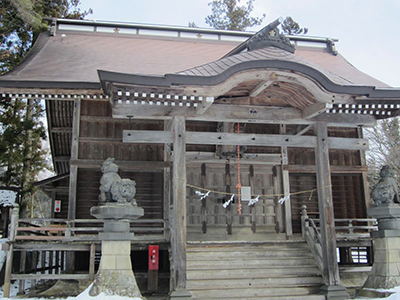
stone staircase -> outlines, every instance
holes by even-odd
[[[292,241],[261,242],[189,242],[187,250],[187,288],[192,294],[194,299],[210,300],[219,299],[230,299],[251,300],[255,299],[282,300],[325,300],[324,296],[318,294],[322,282],[322,278],[311,253],[304,241]]]

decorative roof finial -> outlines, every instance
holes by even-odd
[[[283,18],[280,17],[263,28],[247,41],[247,48],[249,51],[272,46],[294,53],[295,49],[294,45],[290,43],[290,40],[283,34],[279,32],[278,26],[283,22]]]

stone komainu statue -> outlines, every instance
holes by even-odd
[[[394,173],[391,167],[387,165],[382,167],[380,174],[380,179],[378,183],[374,187],[372,190],[371,195],[373,201],[373,205],[378,206],[384,204],[396,203],[400,203],[399,194],[399,190],[397,182],[394,177]]]
[[[100,180],[100,190],[99,201],[101,205],[107,202],[116,202],[120,204],[129,203],[135,206],[138,206],[135,199],[136,189],[136,182],[132,180],[128,179],[122,179],[118,174],[118,165],[114,163],[115,158],[108,158],[102,163],[101,170],[103,174]]]

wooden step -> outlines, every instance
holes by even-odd
[[[303,296],[270,296],[264,297],[266,296],[254,297],[236,297],[232,296],[228,299],[235,300],[325,300],[325,296],[323,295],[307,295]],[[203,298],[197,298],[194,294],[192,298],[193,299],[200,300],[206,300]],[[210,297],[206,299],[209,300],[219,300],[222,298],[214,298]]]
[[[305,241],[279,241],[271,242],[241,243],[211,242],[189,244],[187,254],[187,288],[193,295],[193,299],[231,299],[250,300],[255,299],[278,300],[323,300],[324,296],[318,295],[322,281],[322,277],[313,257]]]
[[[207,269],[211,270],[216,269],[226,269],[224,270],[233,269],[237,269],[245,266],[247,268],[256,268],[274,266],[315,266],[315,261],[312,257],[302,258],[301,259],[294,257],[283,257],[276,258],[266,257],[258,257],[254,259],[250,258],[230,259],[226,258],[222,259],[214,258],[211,260],[200,260],[195,258],[187,260],[187,265],[190,270],[203,270]]]
[[[265,297],[302,296],[319,293],[319,287],[315,287],[301,288],[295,287],[291,288],[285,287],[287,288],[258,288],[236,289],[229,289],[207,290],[199,290],[191,291],[192,295],[197,299],[208,299],[212,298],[221,299],[232,299],[232,295],[237,298],[242,299],[248,297]]]
[[[293,258],[297,258],[302,259],[309,258],[313,258],[311,252],[306,250],[299,250],[295,251],[273,251],[251,252],[198,252],[195,254],[191,253],[187,253],[187,260],[189,261],[194,260],[199,261],[204,260],[206,261],[211,259],[214,260],[245,260],[264,259]]]
[[[301,275],[296,277],[292,275],[286,277],[282,276],[278,277],[260,278],[233,279],[205,280],[200,280],[192,279],[187,282],[187,288],[190,290],[219,289],[246,288],[285,287],[314,286],[322,283],[322,279],[321,276],[305,276]]]
[[[310,267],[299,267],[295,268],[291,267],[284,267],[276,268],[278,267],[264,268],[254,269],[250,268],[246,269],[230,270],[214,270],[210,271],[208,270],[192,270],[188,269],[187,276],[188,280],[193,279],[234,279],[257,278],[267,278],[272,276],[291,275],[297,276],[302,275],[306,276],[313,275],[320,275],[318,268],[312,266]]]

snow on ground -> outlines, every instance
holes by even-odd
[[[89,291],[92,286],[91,284],[86,290],[77,296],[76,297],[60,298],[51,298],[51,300],[104,300],[141,300],[141,298],[137,298],[137,297],[133,298],[125,297],[121,296],[109,295],[102,293],[100,295],[93,297],[89,295]],[[3,287],[1,288],[0,297],[0,298],[7,299],[16,299],[16,294],[18,291],[18,286],[17,284],[13,284],[11,288],[12,293],[11,291],[12,297],[10,298],[3,298]],[[38,298],[23,298],[25,300],[36,300],[40,298]]]
[[[8,240],[9,239],[1,238],[0,237],[0,271],[2,267],[5,262],[6,258],[6,254],[7,252],[3,250],[1,250],[1,248],[2,244],[7,242]],[[1,237],[1,234],[0,236]]]
[[[75,297],[61,298],[52,298],[48,300],[140,300],[142,299],[137,297],[133,298],[126,297],[113,295],[107,295],[103,293],[97,296],[93,297],[89,295],[89,291],[92,286],[91,284],[86,290],[79,295]],[[396,292],[390,296],[386,298],[368,298],[364,297],[354,298],[354,300],[386,300],[384,299],[391,300],[400,300],[400,286],[390,290],[386,290],[387,291]],[[16,294],[18,291],[18,286],[17,282],[12,285],[11,290],[12,298],[3,298],[3,287],[1,287],[0,298],[6,299],[16,299]],[[44,298],[23,298],[25,300],[35,300],[42,299]]]

